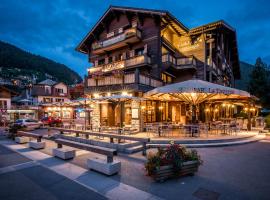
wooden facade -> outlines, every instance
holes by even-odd
[[[124,88],[131,91],[138,92],[144,92],[156,87],[169,83],[182,81],[194,78],[200,79],[228,86],[233,86],[235,78],[239,78],[239,65],[237,47],[236,34],[235,30],[223,21],[219,21],[191,29],[187,28],[167,11],[142,9],[122,7],[110,7],[78,46],[77,50],[88,55],[89,61],[93,66],[88,69],[88,74],[86,78],[86,94],[91,93],[95,91],[104,92],[120,91]]]
[[[219,21],[191,29],[186,27],[172,15],[168,11],[160,10],[141,9],[126,7],[119,7],[111,6],[104,14],[76,48],[76,50],[87,55],[92,66],[88,68],[88,73],[85,80],[85,94],[93,98],[96,93],[103,96],[110,94],[118,94],[125,90],[135,96],[142,96],[143,93],[157,87],[167,84],[188,80],[194,78],[216,83],[227,86],[234,86],[234,80],[240,77],[236,35],[236,31],[224,21]],[[185,106],[171,102],[161,106],[162,102],[150,102],[146,106],[144,121],[160,121],[170,119],[179,121],[185,114]],[[108,106],[106,113],[102,107],[104,114],[109,112],[118,108]],[[177,110],[177,113],[172,115],[172,109]],[[104,115],[109,124],[111,124],[108,117]]]

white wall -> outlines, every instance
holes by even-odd
[[[0,98],[0,101],[6,101],[7,103],[7,109],[10,109],[11,107],[11,99],[9,98]]]

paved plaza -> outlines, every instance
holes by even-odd
[[[0,199],[92,199],[103,199],[107,198],[114,199],[183,199],[191,200],[237,199],[269,199],[270,191],[270,175],[269,171],[270,165],[270,137],[255,143],[229,147],[209,148],[199,148],[198,150],[204,162],[197,173],[192,177],[189,176],[160,183],[154,182],[151,177],[145,176],[144,165],[145,159],[140,152],[135,154],[119,154],[115,159],[121,161],[122,165],[120,174],[110,177],[88,170],[86,166],[86,159],[90,157],[98,157],[98,155],[84,151],[78,149],[76,158],[69,161],[63,161],[51,156],[51,149],[57,146],[52,141],[46,140],[47,148],[38,152],[28,148],[27,145],[19,145],[1,136],[0,145],[0,184],[1,190],[0,195]]]

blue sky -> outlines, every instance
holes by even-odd
[[[41,55],[67,65],[77,72],[82,76],[86,74],[86,70],[89,65],[87,61],[87,56],[77,52],[74,49],[95,23],[110,5],[139,7],[157,9],[164,9],[169,11],[181,21],[185,25],[190,28],[221,19],[226,21],[237,30],[238,44],[240,60],[253,64],[259,55],[264,61],[270,64],[270,0],[247,0],[243,1],[239,0],[206,0],[202,1],[192,0],[110,0],[9,0],[0,0],[0,40],[6,41],[35,54]]]

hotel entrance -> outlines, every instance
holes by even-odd
[[[122,127],[127,125],[131,125],[131,103],[130,101],[122,102],[112,102],[108,101],[100,104],[100,116],[101,126],[118,127]]]

